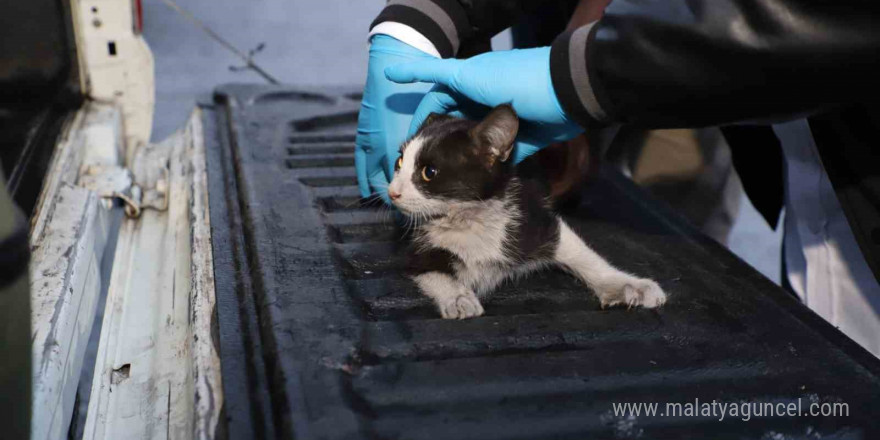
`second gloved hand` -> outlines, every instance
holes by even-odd
[[[390,36],[379,34],[371,38],[367,78],[358,119],[357,134],[355,142],[355,165],[360,193],[362,197],[369,197],[373,194],[378,194],[387,202],[387,186],[393,175],[393,167],[399,153],[399,147],[406,138],[412,115],[425,93],[429,90],[430,86],[425,84],[400,84],[389,81],[384,74],[384,69],[391,65],[418,60],[430,60],[435,58]]]
[[[446,114],[457,111],[465,111],[475,103],[490,107],[506,103],[511,104],[522,122],[514,159],[518,162],[550,143],[571,139],[585,130],[567,117],[560,105],[553,88],[550,72],[550,47],[531,49],[491,52],[464,60],[448,59],[434,59],[396,65],[386,68],[385,73],[389,80],[401,83],[426,82],[438,84],[432,91],[426,94],[413,116],[410,135],[416,130],[430,113]]]

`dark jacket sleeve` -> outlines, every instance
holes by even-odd
[[[486,42],[493,36],[516,23],[527,15],[536,13],[549,4],[563,2],[572,3],[576,0],[389,0],[387,5],[371,25],[371,29],[380,23],[388,21],[402,23],[415,29],[431,41],[443,58],[460,56],[465,47],[477,43]]]
[[[747,122],[770,122],[791,119],[875,96],[880,75],[880,3],[854,0],[828,2],[797,0],[614,0],[599,21],[559,36],[551,49],[551,75],[556,93],[565,110],[584,126],[618,123],[630,123],[653,128],[691,127]]]

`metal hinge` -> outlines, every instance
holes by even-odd
[[[152,209],[165,212],[168,208],[169,193],[169,170],[166,164],[157,166],[158,177],[154,179],[155,183],[149,187],[144,187],[136,183],[132,173],[129,169],[116,165],[86,165],[81,171],[79,181],[80,186],[95,192],[108,203],[108,209],[116,199],[123,203],[126,216],[130,218],[138,218],[144,209]]]

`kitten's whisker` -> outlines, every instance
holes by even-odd
[[[380,211],[381,213],[380,218],[382,223],[385,223],[387,219],[387,215],[390,208],[385,204],[383,203],[381,208]]]
[[[369,196],[356,200],[348,204],[344,205],[345,208],[352,208],[356,206],[371,205],[377,202],[382,202],[382,205],[385,205],[378,193],[374,193]]]
[[[411,235],[415,234],[415,233],[417,226],[416,221],[417,223],[417,218],[415,217],[410,217],[410,221],[409,234]]]
[[[404,228],[404,233],[403,235],[404,237],[408,235],[411,228],[412,222],[412,220],[411,216],[404,214],[404,221],[405,219]]]

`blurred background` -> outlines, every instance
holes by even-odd
[[[382,0],[250,0],[175,0],[176,4],[187,11],[222,38],[244,53],[263,46],[253,58],[257,64],[283,84],[314,86],[363,84],[366,76],[368,26],[386,3]],[[178,11],[166,0],[143,1],[144,33],[155,57],[156,95],[155,117],[152,137],[155,142],[166,137],[185,122],[197,99],[207,99],[215,85],[231,82],[265,83],[265,79],[251,70],[241,69],[242,61]],[[739,209],[729,233],[728,244],[731,250],[776,283],[780,283],[780,258],[781,228],[774,232],[752,206],[743,193],[739,195]],[[492,40],[494,50],[511,49],[510,32],[504,32]]]

